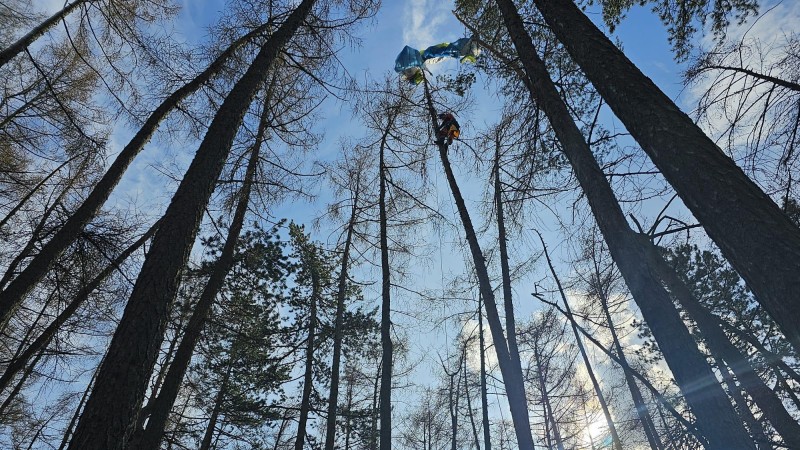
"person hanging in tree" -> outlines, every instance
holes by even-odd
[[[458,139],[460,132],[460,127],[453,114],[448,112],[439,114],[438,118],[442,121],[437,131],[436,143],[440,145],[445,144],[449,145],[453,143],[453,139]]]

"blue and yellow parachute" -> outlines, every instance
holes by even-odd
[[[463,38],[451,43],[447,42],[431,46],[421,52],[409,46],[405,46],[395,60],[395,71],[410,81],[418,84],[422,79],[422,70],[426,64],[435,64],[447,58],[459,58],[461,62],[475,62],[480,52],[479,48],[471,36],[468,38]]]

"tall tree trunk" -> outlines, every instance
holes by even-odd
[[[752,442],[705,358],[699,350],[674,306],[671,298],[651,269],[640,264],[647,257],[639,236],[631,230],[609,184],[580,131],[577,127],[552,81],[543,62],[539,57],[513,3],[508,0],[497,0],[505,22],[527,74],[523,79],[532,96],[548,117],[588,201],[598,225],[619,268],[658,344],[681,390],[697,419],[698,426],[714,448],[754,449]]]
[[[64,19],[77,8],[84,4],[90,3],[97,0],[77,0],[65,6],[60,10],[35,27],[29,32],[0,52],[0,67],[2,67],[17,55],[25,50],[35,41],[60,21]]]
[[[465,344],[462,354],[464,375],[464,389],[467,405],[467,409],[473,434],[474,445],[477,450],[481,450],[476,423],[474,419],[474,414],[471,397],[469,390],[469,386],[467,362],[467,349]]]
[[[484,449],[491,450],[491,432],[488,411],[488,401],[487,382],[486,367],[485,344],[483,324],[483,317],[481,301],[482,297],[479,293],[478,310],[477,309],[478,318],[479,348],[480,368],[480,390],[481,400],[482,422],[482,427],[484,442]]]
[[[580,10],[571,0],[534,0],[547,23],[595,87],[682,199],[737,271],[743,278],[795,348],[800,351],[800,261],[800,230],[760,188],[695,125],[691,118],[684,113],[611,42]],[[511,4],[511,0],[498,0],[498,4]]]
[[[508,398],[509,406],[514,424],[519,448],[525,450],[534,448],[521,369],[519,360],[512,361],[508,349],[484,257],[480,248],[475,231],[464,200],[454,176],[447,154],[448,147],[443,143],[438,144],[440,158],[465,231],[479,283],[480,291],[483,299],[490,330],[499,365],[506,389]],[[431,97],[427,79],[423,79],[427,104],[434,132],[439,128],[435,109]]]
[[[123,149],[100,180],[82,203],[29,263],[24,270],[13,279],[0,294],[0,328],[4,327],[27,293],[41,280],[63,251],[75,241],[85,227],[97,214],[129,166],[153,135],[161,122],[180,102],[199,89],[224,67],[229,58],[240,48],[252,38],[265,32],[274,24],[270,21],[235,41],[224,51],[202,72],[189,82],[171,94],[153,111],[132,139]]]
[[[331,380],[326,430],[325,450],[333,450],[335,443],[337,408],[340,371],[340,362],[342,350],[343,324],[343,318],[347,291],[348,269],[351,245],[357,216],[360,192],[360,180],[356,180],[354,197],[344,245],[338,283],[335,321],[334,326],[334,342],[331,369]]]
[[[537,344],[534,342],[534,360],[537,367],[537,379],[542,396],[542,400],[544,408],[545,422],[545,437],[548,443],[548,448],[551,448],[550,441],[550,434],[547,430],[548,426],[552,428],[553,432],[553,436],[558,450],[564,450],[563,443],[558,424],[555,418],[546,383],[544,371],[545,367],[543,366]]]
[[[47,347],[60,328],[78,309],[88,298],[114,270],[118,270],[120,265],[134,252],[140,248],[156,232],[159,221],[157,222],[135,242],[117,256],[113,261],[85,286],[81,289],[64,309],[21,354],[13,359],[0,377],[0,391],[6,388],[11,380],[35,354]]]
[[[214,265],[213,270],[195,306],[173,360],[164,378],[164,383],[153,403],[148,422],[139,442],[134,444],[135,448],[158,450],[170,412],[175,401],[205,324],[212,310],[216,299],[224,284],[225,279],[233,266],[236,249],[243,226],[260,157],[260,151],[269,123],[270,91],[265,96],[263,110],[244,178],[243,185],[240,190],[236,208],[219,258]]]
[[[390,115],[388,119],[388,124],[381,139],[379,159],[379,205],[380,241],[382,284],[381,331],[382,358],[381,363],[382,370],[381,374],[380,403],[380,450],[391,450],[392,440],[392,409],[391,404],[393,361],[393,344],[391,338],[391,288],[388,241],[388,224],[386,203],[387,187],[387,168],[385,162],[386,141],[393,122],[394,117]]]
[[[712,355],[720,366],[727,365],[750,396],[788,446],[800,448],[800,425],[787,411],[782,402],[757,374],[748,357],[741,352],[728,338],[720,325],[721,320],[703,306],[663,258],[656,247],[652,244],[649,264],[654,267],[688,314],[696,323]]]
[[[649,409],[643,398],[640,390],[634,378],[618,337],[614,323],[609,309],[608,298],[600,281],[599,270],[595,264],[595,282],[598,283],[598,293],[603,311],[607,321],[611,335],[613,344],[627,383],[638,417],[651,449],[657,450],[661,450],[663,447],[654,424],[650,415]]]
[[[501,178],[500,173],[500,150],[501,142],[498,140],[495,144],[495,165],[494,170],[495,174],[494,187],[494,191],[498,236],[500,258],[506,329],[509,352],[512,362],[515,362],[515,369],[522,373],[522,371],[517,342],[514,310],[508,252],[507,247],[507,236],[506,232]]]
[[[572,324],[572,328],[577,345],[594,390],[596,396],[601,408],[612,438],[613,447],[617,450],[622,450],[622,445],[606,401],[593,370],[581,336],[574,324]],[[539,234],[540,239],[548,266],[556,284],[567,313],[571,315],[573,314],[566,295],[559,278],[552,264],[549,253],[545,244],[543,237]]]
[[[274,34],[265,43],[243,77],[237,82],[213,119],[196,155],[173,198],[156,233],[152,247],[143,265],[102,367],[94,390],[88,401],[70,446],[72,450],[109,450],[123,447],[134,427],[137,414],[163,337],[170,306],[175,296],[181,271],[185,266],[204,211],[243,117],[252,99],[284,45],[289,41],[311,10],[315,0],[303,0]]]
[[[40,359],[44,356],[44,352],[39,352],[35,358],[30,363],[6,398],[0,406],[0,418],[4,415],[7,409],[22,389],[25,383],[33,372]]]
[[[299,421],[295,443],[295,450],[303,450],[304,443],[309,412],[311,405],[311,395],[313,388],[313,370],[315,337],[317,322],[317,305],[320,299],[321,291],[319,272],[319,263],[316,258],[316,255],[309,255],[310,257],[304,258],[303,263],[310,270],[312,282],[312,290],[309,308],[309,317],[308,334],[305,359],[305,367],[302,398],[301,400]]]
[[[716,359],[721,375],[731,397],[737,406],[740,416],[749,429],[758,450],[772,450],[774,447],[769,443],[769,439],[765,436],[761,425],[755,417],[735,381],[734,376],[729,367],[722,361]]]
[[[233,361],[231,361],[227,369],[219,390],[215,398],[214,406],[200,446],[198,450],[209,450],[211,447],[213,438],[214,438],[216,426],[221,412],[224,399],[227,392],[227,388],[231,374],[233,365]]]
[[[64,450],[68,444],[74,427],[77,422],[84,405],[95,382],[98,370],[94,370],[92,377],[87,385],[75,410],[65,430],[60,444],[57,450]]]

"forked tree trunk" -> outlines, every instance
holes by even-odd
[[[154,134],[163,119],[186,98],[199,89],[224,67],[229,58],[250,39],[267,31],[273,24],[270,21],[235,41],[224,51],[202,72],[189,82],[171,94],[153,111],[132,139],[117,156],[106,172],[82,203],[29,263],[0,294],[0,328],[3,328],[25,297],[44,276],[63,252],[67,248],[76,240],[84,228],[96,215],[122,177],[128,167]]]
[[[176,294],[180,273],[185,266],[205,209],[244,115],[256,92],[262,84],[279,53],[301,25],[313,6],[316,0],[303,0],[274,34],[265,42],[254,61],[223,102],[213,120],[192,162],[166,211],[133,289],[121,321],[111,342],[107,356],[100,370],[95,388],[87,403],[70,446],[71,450],[109,450],[123,448],[134,428],[136,419],[162,340],[170,307]]]
[[[533,449],[534,445],[531,432],[520,362],[511,360],[501,321],[499,315],[485,261],[468,211],[449,162],[447,153],[448,147],[443,143],[438,144],[440,158],[465,231],[479,283],[480,292],[483,298],[490,330],[499,365],[507,393],[509,405],[516,434],[519,448],[524,450]],[[431,97],[427,79],[423,79],[426,100],[433,130],[438,130],[437,116]]]
[[[705,358],[699,350],[674,306],[670,297],[651,268],[642,265],[641,261],[646,259],[646,251],[638,236],[630,228],[609,184],[578,127],[577,127],[537,53],[513,2],[506,0],[497,0],[504,20],[527,74],[522,80],[537,103],[547,116],[574,171],[611,253],[635,299],[644,319],[649,326],[681,390],[697,419],[698,426],[714,448],[754,449],[752,442]]]
[[[611,42],[581,11],[571,0],[534,0],[546,22],[597,90],[672,186],[736,270],[740,274],[795,348],[800,350],[800,230],[760,188],[684,113]],[[498,4],[508,8],[512,0],[498,0]]]

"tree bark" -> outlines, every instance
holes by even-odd
[[[0,52],[0,67],[2,67],[20,53],[24,51],[35,41],[60,21],[64,19],[77,8],[82,5],[97,0],[77,0],[67,5],[57,12],[35,27],[29,32]]]
[[[81,289],[64,309],[21,354],[13,359],[8,365],[0,378],[0,391],[6,388],[11,379],[16,375],[35,354],[46,348],[61,327],[78,309],[114,270],[118,270],[120,264],[139,248],[156,232],[159,221],[157,222],[135,242],[121,253],[102,271],[85,286]]]
[[[309,319],[307,345],[306,349],[303,388],[300,410],[300,414],[295,445],[295,450],[303,450],[304,443],[313,387],[313,369],[315,337],[317,321],[317,305],[320,299],[321,291],[318,263],[315,254],[310,257],[303,260],[303,264],[309,268],[311,274],[312,284],[312,290],[309,308]]]
[[[388,224],[386,203],[387,187],[387,168],[385,162],[386,141],[393,124],[394,118],[391,114],[388,118],[388,123],[381,140],[379,159],[379,206],[380,240],[382,282],[381,331],[382,358],[381,363],[382,370],[381,374],[380,403],[380,450],[391,450],[392,440],[392,407],[391,403],[393,362],[393,344],[391,338],[391,286],[388,241]]]
[[[205,324],[212,310],[216,299],[224,284],[225,279],[233,266],[237,246],[249,204],[250,196],[260,157],[260,147],[262,146],[269,122],[269,113],[270,93],[264,99],[264,108],[254,142],[235,211],[219,258],[214,265],[213,270],[195,306],[173,360],[164,378],[164,383],[153,403],[149,418],[140,442],[134,444],[135,448],[158,450],[170,412],[175,401]]]
[[[204,211],[243,117],[255,93],[262,84],[279,53],[301,25],[313,6],[316,0],[303,0],[280,27],[264,44],[254,61],[223,102],[168,208],[135,284],[121,321],[113,338],[105,361],[101,367],[96,386],[88,401],[70,446],[72,450],[95,450],[118,449],[124,446],[133,430],[137,414],[163,337],[170,306],[175,296],[181,271],[185,266]]]
[[[11,316],[27,294],[41,280],[63,251],[75,241],[85,227],[97,214],[131,163],[149,141],[163,119],[187,97],[199,89],[217,73],[234,53],[252,38],[268,30],[272,23],[268,22],[234,42],[223,52],[202,72],[191,81],[174,92],[161,103],[150,115],[136,134],[115,159],[103,176],[83,202],[29,263],[24,270],[13,279],[0,293],[0,328],[4,328]]]
[[[640,264],[647,256],[638,236],[631,230],[608,182],[550,78],[543,62],[539,57],[514,5],[510,0],[497,0],[506,25],[528,76],[522,79],[533,97],[548,117],[579,182],[612,255],[655,338],[681,390],[697,419],[698,426],[714,448],[727,449],[753,449],[753,445],[729,400],[678,314],[669,295],[651,269]]]
[[[511,360],[494,296],[484,257],[480,248],[475,231],[464,200],[454,176],[447,154],[448,147],[443,143],[438,144],[440,158],[465,231],[479,283],[480,291],[483,298],[490,330],[499,365],[506,389],[511,413],[515,428],[519,448],[525,450],[534,449],[527,406],[519,360],[515,362]],[[435,109],[432,102],[427,79],[423,79],[423,83],[429,112],[434,132],[439,128]]]
[[[334,342],[331,369],[331,380],[326,431],[325,450],[333,450],[335,443],[337,408],[340,371],[340,362],[342,349],[343,325],[343,318],[345,307],[350,249],[357,217],[360,189],[360,180],[355,180],[355,191],[343,252],[339,277],[334,328]]]
[[[657,450],[661,450],[663,447],[654,424],[650,415],[649,409],[643,398],[640,390],[631,372],[631,369],[626,358],[620,342],[609,310],[608,299],[600,283],[599,270],[595,264],[595,278],[598,285],[598,292],[602,308],[606,317],[614,346],[630,392],[640,422],[647,439],[652,449]]]
[[[220,415],[224,399],[227,392],[227,386],[232,372],[233,362],[231,361],[227,369],[219,390],[215,398],[214,408],[210,417],[209,422],[198,450],[208,450],[211,448],[212,440],[214,436],[216,425]]]
[[[534,0],[546,22],[617,116],[651,159],[730,262],[743,278],[795,348],[800,351],[800,262],[800,231],[771,199],[727,156],[706,135],[589,20],[571,0]],[[498,0],[504,4],[511,0]]]

